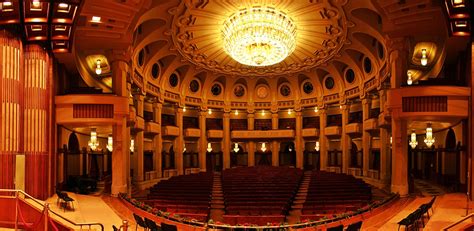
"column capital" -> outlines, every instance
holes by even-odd
[[[162,109],[163,105],[161,102],[156,102],[156,100],[153,104],[153,107],[158,109]]]
[[[223,115],[224,118],[230,118],[230,112],[224,112]]]
[[[199,116],[202,117],[206,117],[208,113],[207,111],[201,111],[203,110],[199,111]]]
[[[295,114],[297,117],[301,117],[302,115],[302,111],[296,111]]]
[[[272,118],[279,118],[279,114],[277,113],[272,113]]]
[[[140,94],[134,94],[133,97],[140,101],[144,101],[145,97],[144,95]]]
[[[346,104],[342,104],[344,105],[340,105],[343,107],[341,108],[342,112],[348,112],[350,108],[350,106]]]
[[[248,118],[254,118],[255,116],[255,114],[254,113],[250,113],[250,111],[247,115]]]
[[[364,98],[363,97],[361,101],[362,105],[366,105],[370,103],[371,99],[367,97]]]
[[[106,51],[105,54],[107,58],[110,63],[117,62],[124,62],[128,64],[131,59],[131,49],[110,49]]]
[[[177,109],[176,107],[176,112],[180,114],[183,114],[183,108],[182,107],[178,107]]]

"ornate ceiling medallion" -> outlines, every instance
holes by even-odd
[[[195,1],[186,0],[181,2],[175,11],[170,12],[173,16],[172,26],[168,33],[171,37],[175,48],[189,62],[213,72],[235,76],[270,76],[295,73],[305,70],[310,71],[311,69],[326,63],[339,52],[345,44],[349,26],[354,24],[347,21],[343,8],[347,2],[343,2],[327,0],[313,1],[265,1],[251,0],[234,1],[229,0]]]
[[[270,7],[254,7],[242,9],[235,13],[223,23],[222,35],[224,44],[224,49],[233,59],[242,64],[250,66],[268,66],[281,62],[293,52],[296,46],[296,26],[292,19],[283,12]]]

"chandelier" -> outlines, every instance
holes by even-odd
[[[434,139],[433,134],[431,124],[428,124],[427,128],[426,129],[426,135],[424,141],[427,147],[430,148],[431,148],[431,147],[435,142],[435,137]]]
[[[418,144],[415,131],[413,130],[411,134],[411,139],[409,143],[409,144],[413,150],[414,149],[415,149]]]
[[[213,149],[212,148],[211,143],[208,143],[207,146],[207,152],[212,152]]]
[[[319,151],[320,149],[320,145],[319,141],[316,141],[315,146],[315,151]]]
[[[130,151],[133,152],[134,152],[135,148],[135,143],[133,138],[131,138],[130,143]]]
[[[284,13],[274,8],[268,7],[254,7],[242,9],[229,17],[224,23],[222,32],[224,44],[224,49],[233,59],[242,64],[250,66],[268,66],[281,62],[293,52],[296,46],[296,26],[291,18]]]
[[[92,128],[91,131],[91,136],[89,142],[88,140],[88,145],[91,149],[92,151],[96,151],[98,146],[99,146],[99,143],[97,139],[97,135],[96,128]]]
[[[265,141],[264,143],[262,143],[261,147],[261,151],[264,152],[267,150]]]
[[[113,138],[111,134],[109,134],[108,137],[108,141],[106,147],[109,152],[112,152],[113,150]]]
[[[233,149],[235,153],[239,152],[240,149],[237,143],[234,143],[234,148]]]

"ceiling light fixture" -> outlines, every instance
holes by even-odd
[[[407,74],[408,77],[407,82],[408,85],[412,85],[413,81],[412,80],[412,72],[410,71],[408,71]]]
[[[295,50],[296,44],[296,26],[292,19],[282,11],[269,7],[254,7],[242,9],[230,16],[224,23],[222,31],[224,45],[224,49],[233,59],[242,64],[250,66],[267,66],[279,63],[291,54]]]
[[[427,54],[427,50],[426,49],[422,49],[422,56],[420,60],[422,66],[426,66],[428,62]]]
[[[452,0],[452,3],[453,7],[457,8],[460,7],[465,7],[465,5],[464,0]]]
[[[108,137],[108,141],[106,147],[109,152],[112,152],[113,150],[113,138],[111,134],[109,134]]]
[[[41,4],[39,0],[33,0],[32,3],[32,10],[42,9],[41,8]]]
[[[239,152],[240,148],[239,149],[238,143],[234,143],[234,148],[233,149],[235,153]]]
[[[414,149],[415,149],[418,144],[416,136],[415,130],[412,130],[411,137],[409,144],[413,150]]]
[[[99,59],[97,59],[96,63],[96,67],[95,71],[97,75],[101,75],[102,71],[101,66],[101,60]]]
[[[99,143],[97,139],[97,135],[96,128],[91,128],[90,139],[88,142],[88,146],[90,147],[92,151],[96,151],[98,146],[99,146]]]
[[[12,6],[12,2],[8,1],[4,2],[3,1],[2,6],[6,7],[4,6],[8,7]]]
[[[92,17],[91,21],[95,23],[100,23],[101,21],[101,17],[97,16],[92,16]]]
[[[68,4],[64,3],[59,3],[58,6],[59,8],[64,9],[68,8],[70,6]]]
[[[433,137],[433,133],[432,128],[430,123],[428,123],[426,130],[426,135],[424,141],[427,147],[429,148],[433,147],[432,146],[435,142],[435,138]]]

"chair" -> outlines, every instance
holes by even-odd
[[[421,221],[422,223],[422,227],[426,226],[424,224],[423,214],[423,210],[420,208],[419,208],[413,213],[415,214],[414,217],[414,224],[415,222],[417,229],[419,226],[418,222]]]
[[[405,230],[408,229],[409,226],[413,225],[414,221],[415,223],[414,217],[414,213],[409,214],[407,217],[406,217],[397,223],[398,225],[399,223],[398,230],[400,229],[400,226],[405,226]]]
[[[177,231],[177,227],[174,225],[167,224],[165,223],[161,223],[161,227],[162,231]]]
[[[343,231],[344,227],[343,225],[340,225],[335,227],[329,228],[328,227],[327,231]]]
[[[112,227],[114,231],[120,231],[120,228],[117,228],[114,224]]]
[[[361,230],[362,225],[362,221],[360,221],[349,225],[346,230],[347,231],[357,231]]]
[[[145,217],[144,220],[146,225],[150,231],[161,231],[161,229],[154,221],[149,219]]]
[[[74,211],[74,199],[70,198],[66,192],[62,192],[58,190],[56,190],[56,193],[58,197],[57,202],[57,203],[61,204],[61,199],[64,203],[64,207],[63,205],[64,212],[65,211],[67,206],[71,203],[71,207]]]
[[[136,227],[136,231],[138,228],[138,226],[142,227],[146,230],[148,229],[147,225],[146,225],[144,220],[141,217],[134,213],[133,215],[135,220],[137,224]]]

